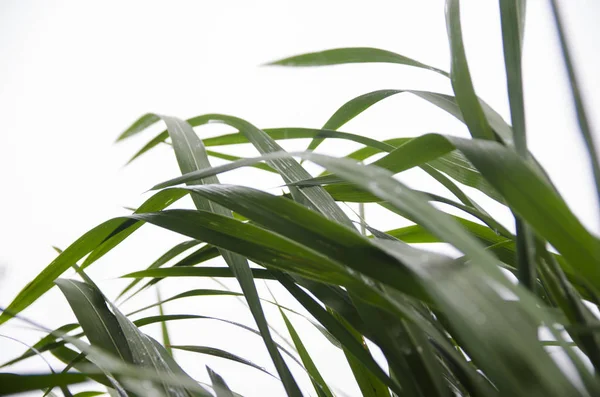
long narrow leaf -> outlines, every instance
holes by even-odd
[[[392,52],[374,48],[343,48],[305,54],[291,57],[272,62],[268,65],[303,67],[304,66],[321,66],[354,63],[395,63],[427,69],[438,73],[447,76],[447,72]]]

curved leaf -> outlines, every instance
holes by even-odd
[[[187,345],[172,345],[171,348],[173,349],[193,352],[203,354],[209,355],[222,358],[240,363],[249,366],[267,374],[277,379],[277,377],[272,374],[262,367],[254,363],[239,356],[221,349],[210,347],[205,346]]]
[[[299,55],[283,59],[269,63],[268,65],[301,67],[312,66],[323,66],[356,63],[391,63],[407,65],[430,70],[448,77],[448,73],[442,70],[422,63],[401,55],[388,51],[374,48],[360,47],[354,48],[341,48]]]
[[[85,283],[73,280],[65,279],[59,279],[55,281],[66,298],[91,344],[107,351],[127,362],[133,362],[133,357],[128,343],[118,322],[113,313],[112,314],[108,308],[102,294],[93,287]]]

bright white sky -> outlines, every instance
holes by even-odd
[[[112,145],[118,134],[140,115],[149,111],[186,118],[212,111],[239,116],[261,127],[305,126],[320,127],[337,108],[352,97],[380,88],[408,88],[450,93],[449,81],[432,73],[396,65],[355,65],[310,69],[260,68],[264,62],[299,53],[348,46],[371,46],[391,50],[448,71],[449,65],[442,0],[357,2],[351,1],[233,1],[211,2],[189,1],[45,1],[5,0],[0,3],[0,121],[3,130],[0,160],[2,220],[0,226],[0,306],[6,306],[21,288],[56,257],[51,245],[65,247],[99,222],[125,213],[121,206],[138,206],[149,186],[179,174],[169,147],[163,146],[128,167],[121,165],[159,129],[124,144]],[[547,0],[528,1],[524,67],[529,145],[581,221],[598,233],[600,223],[585,152],[577,129]],[[478,94],[509,120],[496,0],[462,0],[463,26],[469,60]],[[466,130],[458,121],[418,99],[402,94],[380,103],[341,129],[379,139],[435,132],[466,136]],[[597,49],[600,2],[592,0],[563,0],[563,10],[593,127],[600,127],[600,116],[591,110],[600,108],[600,53]],[[147,226],[90,269],[90,273],[112,297],[126,284],[117,276],[144,268],[181,238]],[[273,370],[260,338],[246,332],[205,320],[170,323],[173,343],[205,345],[226,349]],[[177,357],[191,374],[206,382],[205,363],[222,374],[234,390],[247,396],[282,395],[283,389],[275,379],[241,365],[191,353],[176,352]],[[341,354],[303,319],[292,317],[325,378],[348,395],[359,395]],[[169,314],[191,312],[231,319],[254,325],[251,317],[234,298],[195,298],[166,307]],[[66,302],[56,289],[23,313],[52,328],[74,319]],[[221,181],[271,189],[281,184],[280,179],[244,169],[221,177]],[[186,289],[219,286],[209,281],[177,279],[161,283],[163,298]],[[413,170],[400,177],[413,187],[443,193],[424,174]],[[368,207],[367,222],[384,230],[404,223]],[[0,337],[0,362],[22,352],[24,347]],[[41,335],[5,325],[0,331],[33,344]],[[320,151],[341,156],[356,146],[333,141],[320,147]],[[46,367],[35,357],[14,370],[41,371]],[[314,395],[306,377],[294,363],[289,364],[303,388]],[[491,211],[510,224],[508,213],[474,194]],[[278,330],[285,331],[277,312],[268,306],[264,308]],[[197,129],[201,136],[215,135],[228,129],[213,126]],[[126,307],[137,307],[155,299],[152,292]],[[227,152],[250,156],[257,153],[249,146]],[[308,142],[286,143],[289,149],[302,149]],[[293,304],[278,288],[275,293],[283,302]],[[144,329],[156,337],[159,328]]]

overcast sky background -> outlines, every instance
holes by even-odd
[[[4,0],[0,2],[0,172],[2,184],[0,202],[0,305],[4,306],[57,255],[50,246],[65,247],[99,222],[127,213],[122,206],[136,206],[149,196],[141,194],[153,185],[180,173],[171,150],[163,145],[124,169],[127,159],[163,126],[157,126],[132,140],[115,146],[115,137],[141,114],[149,111],[186,118],[212,112],[236,115],[260,127],[320,127],[341,104],[363,93],[384,88],[428,90],[451,93],[449,80],[430,72],[397,65],[353,65],[308,69],[261,67],[263,63],[298,53],[348,46],[372,46],[396,52],[448,71],[449,57],[442,0],[403,1],[161,1],[57,1]],[[598,234],[600,218],[584,147],[579,136],[547,0],[528,0],[524,55],[524,72],[529,145],[580,220]],[[497,0],[462,0],[464,38],[477,93],[509,121]],[[341,129],[379,139],[416,136],[430,131],[468,137],[465,127],[450,116],[419,99],[402,94],[381,102]],[[562,0],[564,17],[594,132],[600,125],[599,36],[600,1],[592,0]],[[127,284],[117,276],[144,268],[182,238],[147,225],[90,269],[90,274],[112,298]],[[207,319],[168,324],[175,344],[205,345],[227,349],[273,371],[260,337]],[[191,375],[206,382],[205,363],[221,373],[234,390],[247,396],[282,395],[284,390],[274,378],[241,365],[191,353],[177,352],[176,356]],[[326,379],[350,396],[359,395],[342,353],[327,342],[307,321],[291,316]],[[236,298],[194,298],[166,307],[169,314],[192,312],[240,321],[254,326],[251,317]],[[51,328],[75,319],[63,297],[56,288],[23,313]],[[223,175],[220,180],[276,191],[282,180],[254,170],[242,170]],[[214,282],[178,279],[161,282],[163,298],[191,288],[219,288]],[[381,210],[367,207],[367,222],[383,230],[407,224]],[[414,169],[398,177],[418,189],[447,194],[422,173]],[[0,328],[3,333],[33,344],[42,335],[9,324]],[[319,151],[342,156],[358,146],[333,140],[319,147]],[[21,353],[25,347],[0,337],[0,362]],[[475,192],[473,196],[510,226],[510,214]],[[48,370],[37,356],[13,369],[25,371]],[[308,380],[296,364],[289,364],[306,393],[314,395]],[[219,125],[196,129],[202,138],[230,131]],[[155,300],[154,290],[124,306],[133,309]],[[270,321],[285,334],[277,311],[265,304]],[[247,145],[224,152],[252,156],[257,152]],[[285,142],[285,149],[302,150],[309,141]],[[275,287],[277,299],[296,308],[295,303]],[[159,328],[148,327],[143,330],[157,337]],[[224,280],[229,287],[238,290],[234,281]]]

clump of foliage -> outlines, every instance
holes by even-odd
[[[163,142],[170,142],[183,175],[154,186],[155,193],[130,215],[111,219],[92,229],[66,249],[21,291],[0,317],[0,325],[16,316],[44,329],[19,313],[56,285],[65,296],[78,321],[51,331],[30,349],[4,366],[49,352],[67,364],[62,373],[20,374],[0,373],[0,395],[40,389],[48,394],[59,387],[66,396],[70,384],[91,381],[107,386],[112,395],[234,396],[223,377],[208,369],[213,389],[202,386],[182,370],[169,352],[176,347],[253,364],[226,351],[198,346],[171,346],[165,328],[163,344],[144,334],[139,328],[155,321],[163,324],[186,315],[159,315],[131,321],[86,275],[85,270],[147,222],[191,238],[175,246],[145,270],[123,276],[134,279],[121,295],[133,295],[169,277],[236,277],[287,395],[303,396],[281,353],[296,357],[308,373],[318,397],[335,395],[282,308],[281,312],[296,351],[291,353],[274,341],[254,282],[261,279],[282,285],[312,316],[312,322],[343,351],[363,395],[376,397],[521,396],[600,396],[600,345],[597,334],[600,323],[590,307],[597,306],[600,289],[600,243],[574,215],[527,148],[521,69],[525,0],[500,0],[502,36],[511,116],[510,124],[475,95],[462,40],[458,0],[448,0],[446,13],[451,56],[450,74],[392,52],[370,48],[345,48],[301,55],[275,62],[284,66],[316,66],[349,63],[388,62],[428,69],[451,79],[454,96],[422,91],[381,90],[364,94],[345,103],[321,129],[295,128],[260,129],[236,117],[211,113],[185,120],[146,113],[118,138],[123,141],[162,121],[168,127],[134,155],[134,159]],[[464,121],[473,139],[433,134],[382,141],[337,130],[378,101],[403,92],[412,93]],[[376,203],[415,224],[383,233],[364,222],[362,235],[337,202]],[[281,175],[290,193],[279,196],[243,186],[219,184],[218,174],[248,165]],[[581,131],[587,146],[597,188],[600,175],[595,150],[555,2],[551,1]],[[410,189],[392,176],[418,166],[453,194],[454,200]],[[516,234],[506,229],[463,191],[456,182],[476,189],[513,211]],[[365,146],[343,158],[336,158],[311,152],[325,139],[347,139]],[[205,148],[251,142],[262,156],[239,159]],[[236,128],[238,132],[201,140],[193,129],[216,121]],[[284,153],[278,140],[312,137],[308,152]],[[446,242],[462,254],[457,259],[423,248],[425,243]],[[437,210],[430,202],[442,202],[476,218],[477,222]],[[379,367],[365,343],[365,338],[380,347],[389,368]],[[225,290],[191,290],[167,299],[232,293]],[[185,195],[190,195],[196,208],[170,210],[166,208]],[[297,158],[318,164],[328,172],[316,177],[308,173]],[[83,281],[58,278],[73,266]],[[564,363],[553,360],[548,347],[564,352]],[[207,267],[203,262],[221,256],[223,267]],[[210,156],[230,160],[224,165],[211,168]],[[165,266],[183,252],[191,252],[184,260]],[[362,164],[381,152],[386,155],[367,165]],[[151,280],[132,293],[134,287],[145,278]],[[540,329],[552,336],[542,340]]]

